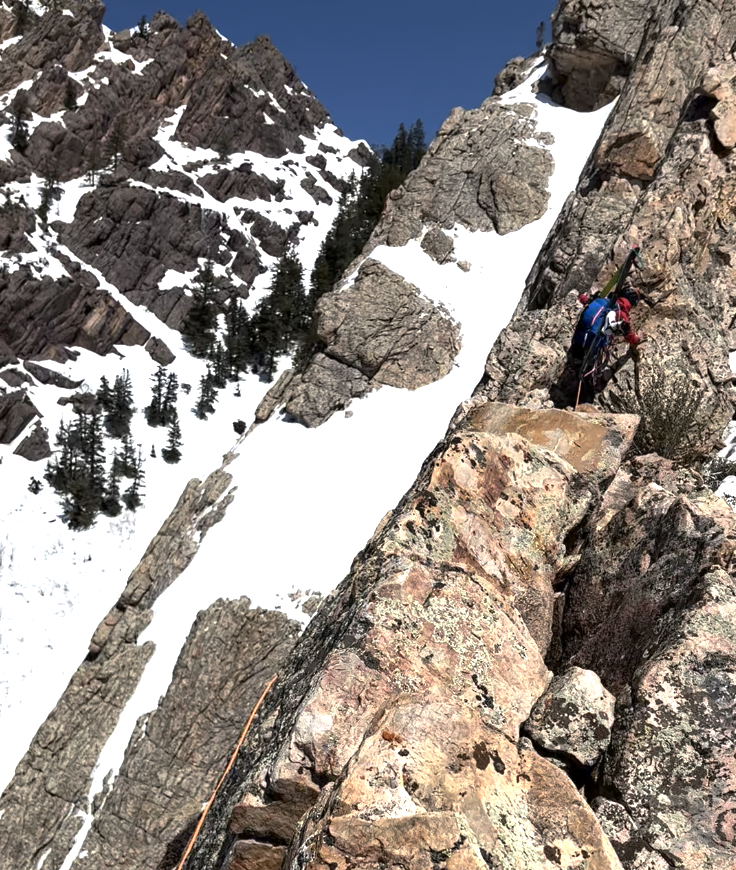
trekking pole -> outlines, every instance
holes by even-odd
[[[271,679],[264,689],[253,709],[227,765],[210,798],[203,810],[185,851],[175,870],[182,870],[190,854],[203,825],[207,815],[224,781],[231,769],[248,732],[257,713],[266,696],[278,678],[277,673]]]
[[[582,376],[579,380],[579,381],[576,398],[574,409],[575,413],[577,410],[580,398],[582,383]]]

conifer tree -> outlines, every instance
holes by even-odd
[[[303,270],[300,262],[292,250],[284,254],[274,271],[269,293],[257,306],[251,321],[251,349],[252,369],[265,381],[273,380],[277,358],[291,352],[307,327],[307,300],[303,285]]]
[[[164,396],[166,388],[166,369],[160,364],[157,370],[151,377],[152,387],[152,396],[151,403],[143,411],[149,426],[156,427],[164,424]]]
[[[192,410],[198,419],[207,419],[208,415],[214,413],[215,409],[214,405],[217,400],[217,392],[214,383],[214,377],[210,367],[208,364],[206,374],[201,377],[199,394],[195,406]]]
[[[87,160],[87,172],[85,178],[88,185],[95,186],[100,170],[105,166],[102,154],[99,141],[95,138],[91,145],[88,159]]]
[[[18,91],[10,105],[11,119],[11,130],[8,138],[12,146],[21,153],[24,153],[28,145],[30,135],[27,120],[27,118],[30,114],[28,92],[24,89]],[[18,5],[17,9],[22,7]]]
[[[144,488],[143,482],[144,478],[142,453],[139,445],[137,457],[134,460],[134,472],[131,485],[122,495],[121,499],[123,503],[128,510],[135,511],[142,503],[142,497],[141,493]]]
[[[206,358],[215,341],[217,322],[217,309],[214,299],[216,284],[212,262],[208,260],[195,278],[195,282],[192,288],[192,303],[182,326],[182,337],[184,345],[190,354],[199,358]]]
[[[250,320],[241,299],[233,292],[230,296],[226,305],[224,317],[225,322],[224,341],[228,371],[228,379],[236,380],[240,371],[248,371],[251,353],[249,332],[250,328]]]
[[[119,477],[119,468],[117,452],[114,452],[108,472],[105,489],[102,500],[101,510],[106,516],[113,517],[118,516],[122,510],[122,505],[120,500]]]
[[[55,170],[51,170],[44,178],[41,190],[41,199],[37,211],[42,226],[45,230],[48,222],[48,218],[53,202],[59,199],[62,193],[62,189],[58,179],[58,175]]]
[[[162,457],[167,463],[172,464],[178,463],[181,458],[181,452],[179,448],[182,447],[181,432],[178,415],[174,414],[169,425],[167,443],[161,452]]]
[[[112,161],[113,166],[113,170],[117,169],[127,137],[127,127],[124,115],[117,116],[108,132],[104,142],[105,148],[105,155],[107,159]]]
[[[136,471],[136,456],[131,433],[127,431],[122,438],[122,447],[120,452],[115,454],[115,463],[116,471],[119,477],[134,478]]]
[[[130,433],[130,423],[135,410],[133,405],[132,386],[129,371],[125,368],[121,374],[116,376],[112,391],[103,376],[100,389],[97,394],[98,401],[105,412],[104,426],[107,432],[112,438],[121,438]],[[103,388],[103,380],[107,389]]]
[[[162,407],[163,425],[169,425],[173,418],[178,416],[176,405],[178,395],[179,385],[178,378],[175,372],[171,372],[168,377],[164,394]]]

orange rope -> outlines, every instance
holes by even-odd
[[[176,869],[181,870],[190,854],[216,796],[232,766],[259,709],[267,694],[277,680],[278,675],[274,675],[264,689],[253,709],[236,746],[231,756],[227,766],[215,788],[201,815],[197,825],[190,839],[186,849]]]

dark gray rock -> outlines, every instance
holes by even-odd
[[[75,381],[63,375],[37,363],[30,361],[25,361],[24,367],[36,380],[43,384],[50,384],[62,389],[78,389],[84,381]]]
[[[300,135],[312,136],[314,128],[328,122],[328,116],[324,108],[299,80],[294,71],[266,36],[259,36],[255,41],[234,51],[226,61],[214,58],[210,66],[193,83],[188,97],[186,110],[177,129],[177,138],[193,145],[233,151],[252,150],[269,157],[282,157],[288,152],[301,153],[304,149]],[[284,111],[280,113],[272,102],[272,96]],[[268,123],[266,116],[275,121],[278,114],[278,123]]]
[[[8,444],[15,440],[34,418],[40,416],[39,412],[23,389],[10,392],[6,392],[0,388],[0,444]]]
[[[29,384],[33,385],[33,380],[25,373],[15,368],[11,368],[0,372],[0,378],[6,382],[11,387],[15,388],[20,387],[24,384]]]
[[[32,431],[23,439],[14,452],[16,454],[30,461],[34,462],[49,458],[52,454],[47,429],[37,422]]]
[[[30,210],[16,203],[7,202],[0,207],[0,250],[6,251],[10,254],[25,253],[33,250],[33,245],[26,239],[26,234],[33,232],[36,223],[35,214]]]
[[[307,177],[301,181],[300,186],[314,199],[316,203],[325,203],[329,205],[332,204],[333,200],[327,192],[322,187],[317,184],[316,180],[312,174],[308,173]]]
[[[254,172],[251,164],[244,163],[234,169],[207,174],[200,179],[198,184],[219,201],[224,202],[231,198],[242,198],[250,201],[258,199],[268,202],[273,199],[278,202],[284,200],[284,179],[273,180]]]
[[[89,273],[76,269],[71,277],[54,280],[46,276],[39,280],[28,267],[21,267],[12,272],[0,272],[0,340],[17,355],[26,358],[68,358],[63,347],[78,346],[103,354],[109,352],[118,343],[144,343],[150,335],[107,293],[99,290],[97,280]]]
[[[422,248],[432,259],[441,264],[448,262],[454,262],[453,254],[454,250],[454,241],[443,230],[438,227],[432,227],[423,237],[421,243]]]
[[[250,283],[262,269],[256,250],[243,234],[230,229],[222,216],[164,193],[156,193],[144,188],[112,187],[96,189],[81,198],[73,224],[58,225],[61,240],[79,257],[101,271],[105,277],[137,304],[149,305],[158,296],[158,283],[169,268],[184,272],[198,268],[198,259],[209,257],[219,263],[228,263],[237,251],[232,267],[236,275]]]
[[[151,337],[146,343],[144,347],[154,361],[161,365],[166,366],[175,360],[175,356],[165,343],[160,339]]]

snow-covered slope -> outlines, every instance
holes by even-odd
[[[352,559],[413,480],[422,460],[441,436],[457,404],[469,396],[480,375],[488,349],[513,312],[532,262],[593,146],[609,110],[577,115],[534,96],[530,80],[504,99],[534,103],[540,130],[552,133],[555,165],[549,210],[544,218],[508,236],[454,229],[456,257],[471,264],[468,272],[433,262],[414,241],[402,248],[381,247],[371,254],[447,308],[462,327],[463,349],[452,372],[442,380],[412,393],[384,387],[313,431],[275,418],[257,428],[237,446],[240,457],[228,467],[239,490],[223,521],[208,532],[193,563],[157,601],[154,620],[139,641],[154,640],[157,650],[98,766],[98,779],[118,766],[136,717],[155,706],[168,683],[175,660],[196,612],[220,597],[250,596],[254,605],[282,609],[304,621],[299,605],[309,593],[330,591],[345,575]],[[176,499],[186,476],[206,476],[235,441],[232,420],[250,421],[266,386],[250,375],[241,386],[241,397],[222,391],[216,414],[206,424],[189,413],[190,397],[180,396],[179,409],[184,428],[184,457],[179,467],[148,458],[146,465],[147,502],[141,512],[115,520],[102,519],[89,532],[71,533],[56,519],[55,500],[46,488],[37,497],[27,491],[28,464],[6,455],[2,471],[12,483],[13,501],[3,528],[3,656],[9,677],[4,687],[3,732],[13,737],[6,745],[1,778],[6,779],[84,653],[89,636],[118,595],[127,575]],[[147,379],[156,367],[141,349],[120,348],[122,361],[83,353],[76,362],[55,367],[71,377],[89,379],[127,367],[133,374],[138,408],[148,403]],[[152,443],[160,448],[165,431],[149,429],[137,414],[134,435],[147,454]],[[173,367],[183,382],[196,383],[202,364],[179,354]],[[33,548],[19,546],[24,528],[33,530]],[[60,415],[52,401],[38,399],[45,414]],[[164,339],[175,348],[176,337],[167,332]]]

